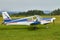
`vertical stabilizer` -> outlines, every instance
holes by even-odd
[[[6,22],[11,20],[11,19],[7,12],[2,12],[3,20]]]

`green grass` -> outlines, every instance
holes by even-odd
[[[37,25],[39,29],[35,30],[33,30],[29,29],[29,26],[19,26],[21,25],[15,26],[17,25],[13,26],[8,26],[1,24],[0,25],[0,40],[60,40],[60,16],[53,16],[56,17],[55,23],[53,25],[53,23],[46,25]],[[2,22],[2,18],[0,16],[0,24]],[[50,27],[47,29],[46,26]],[[48,16],[43,16],[46,17]]]

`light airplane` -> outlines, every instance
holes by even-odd
[[[42,18],[38,15],[31,16],[23,18],[17,19],[11,19],[7,12],[2,12],[3,20],[4,20],[3,23],[7,25],[32,25],[43,24],[47,24],[52,22],[57,18]]]

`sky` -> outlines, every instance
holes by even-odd
[[[0,0],[0,10],[11,11],[22,11],[35,10],[54,10],[60,8],[60,0]]]

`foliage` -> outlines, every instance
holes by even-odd
[[[51,14],[54,15],[60,15],[60,9],[59,9],[52,11]]]
[[[20,12],[16,14],[12,14],[16,16],[22,16],[20,15],[25,16],[37,15],[43,15],[45,13],[43,11],[39,10],[30,10],[26,12]]]
[[[46,14],[43,12],[45,11],[39,10],[29,10],[26,12],[22,12],[11,14],[9,15],[14,17],[15,15],[16,17],[21,16],[27,16],[36,15],[60,15],[60,9],[59,8],[55,10],[50,13]],[[0,18],[2,16],[0,13]]]

